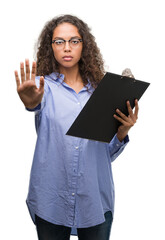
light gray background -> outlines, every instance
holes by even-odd
[[[36,137],[33,113],[26,112],[16,92],[16,86],[14,76],[14,70],[19,70],[19,63],[28,57],[32,63],[34,45],[37,38],[46,21],[57,15],[69,13],[82,18],[91,27],[105,60],[107,70],[115,73],[120,74],[125,67],[129,67],[137,79],[152,83],[139,103],[140,109],[138,122],[130,132],[130,142],[124,152],[113,164],[113,169],[116,192],[115,214],[111,236],[112,240],[126,239],[128,240],[165,239],[164,225],[165,207],[165,198],[164,185],[165,181],[164,146],[165,131],[164,124],[165,119],[164,104],[165,87],[164,78],[165,43],[164,26],[165,18],[163,0],[117,0],[85,1],[70,0],[54,1],[50,0],[44,1],[26,1],[16,0],[1,2],[0,29],[0,67],[1,71],[0,116],[0,209],[1,236],[5,239],[13,239],[22,240],[37,239],[35,228],[32,222],[25,204],[28,187],[29,177]],[[78,239],[71,236],[71,240]]]

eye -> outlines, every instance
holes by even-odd
[[[62,40],[58,39],[60,40],[55,40],[55,44],[58,45],[62,45],[64,42],[64,40]]]
[[[75,45],[79,43],[80,41],[77,39],[72,39],[71,42],[71,44]]]

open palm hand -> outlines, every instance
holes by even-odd
[[[38,89],[35,82],[36,70],[36,62],[33,62],[32,65],[31,77],[30,78],[30,73],[29,60],[26,60],[25,62],[26,68],[26,72],[25,74],[24,67],[24,63],[22,62],[21,61],[20,66],[21,82],[17,71],[15,71],[15,76],[17,87],[17,91],[20,98],[24,104],[26,108],[34,108],[41,102],[44,92],[44,77],[41,76],[40,79],[40,85]]]

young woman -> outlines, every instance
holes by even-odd
[[[77,17],[69,15],[64,15],[53,19],[46,24],[39,38],[38,44],[37,61],[32,63],[31,77],[30,75],[29,61],[25,60],[25,73],[24,70],[24,63],[20,63],[21,82],[17,71],[15,71],[15,75],[17,86],[17,91],[27,110],[31,111],[35,111],[35,119],[37,134],[37,140],[31,172],[29,191],[27,199],[27,203],[32,219],[36,225],[39,240],[65,240],[70,239],[70,235],[78,235],[80,240],[107,240],[109,239],[114,210],[114,187],[112,174],[111,163],[123,150],[129,140],[127,135],[129,130],[137,120],[138,110],[138,102],[135,100],[135,112],[133,112],[128,101],[127,104],[129,115],[128,117],[118,110],[114,117],[122,123],[113,139],[109,144],[65,135],[65,134],[81,110],[104,75],[104,71],[103,60],[94,38],[87,25]]]

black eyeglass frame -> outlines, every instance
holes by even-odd
[[[64,43],[69,42],[69,45],[71,41],[74,40],[80,40],[78,41],[82,42],[84,41],[80,38],[72,38],[68,40],[62,39],[58,39],[52,40],[52,44],[59,40],[62,40]]]

